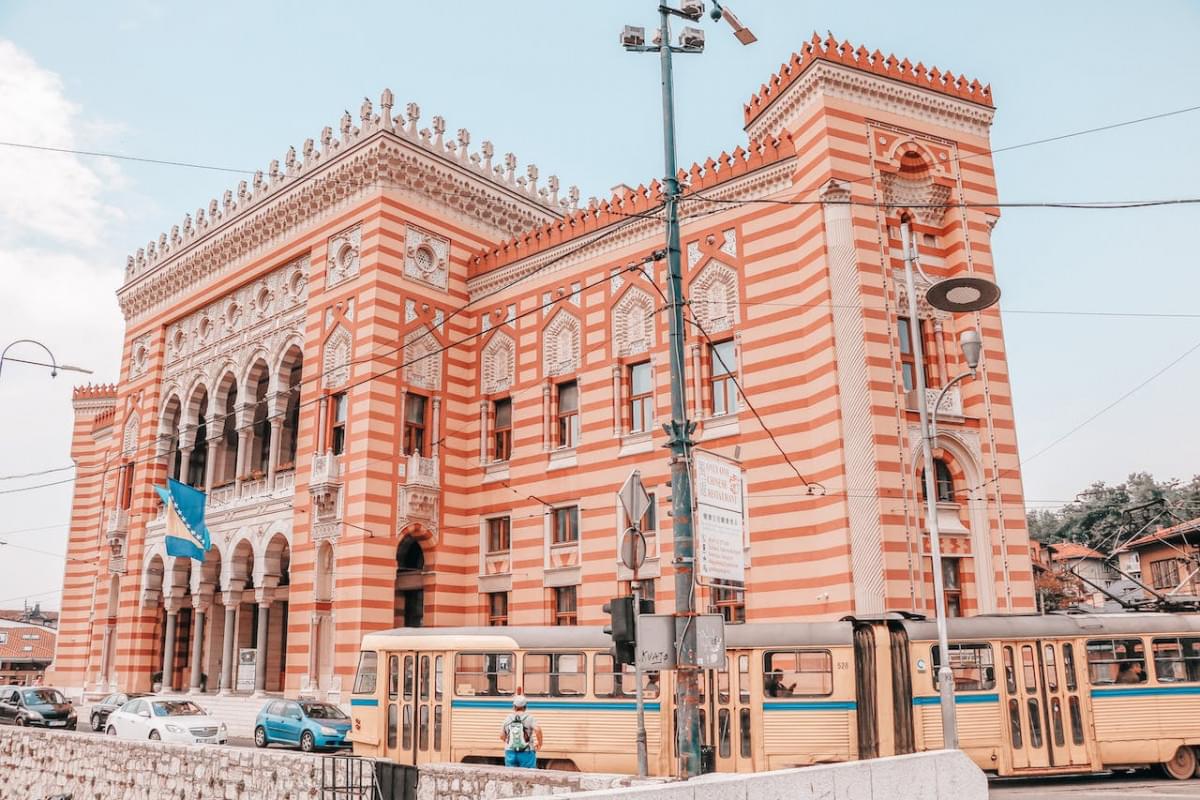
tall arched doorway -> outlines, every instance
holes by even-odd
[[[406,536],[397,547],[396,562],[397,566],[394,599],[394,627],[422,627],[424,614],[424,555],[420,544],[412,536]]]

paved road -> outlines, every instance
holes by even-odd
[[[1125,800],[1162,800],[1166,798],[1200,798],[1200,780],[1177,781],[1161,778],[1154,772],[1143,771],[1131,774],[1105,775],[1063,778],[992,780],[988,796],[994,800],[1015,800],[1019,798],[1046,798],[1062,800],[1089,800],[1093,798],[1121,798]]]
[[[255,746],[252,738],[248,738],[230,737],[227,743],[229,746],[251,748]],[[93,734],[87,720],[81,719],[78,723],[77,731],[83,733]],[[269,749],[295,749],[293,748],[285,748],[280,745],[271,745]],[[101,733],[96,733],[93,735],[104,735]]]

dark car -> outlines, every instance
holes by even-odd
[[[146,693],[127,693],[120,692],[111,694],[99,701],[91,707],[89,717],[91,730],[98,732],[103,730],[110,714],[130,700],[150,696]]]
[[[0,695],[0,723],[13,724],[20,726],[75,729],[77,718],[75,709],[59,690],[47,687],[6,687]]]

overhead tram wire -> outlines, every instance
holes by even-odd
[[[21,474],[17,474],[0,476],[0,481],[11,480],[15,480],[41,476],[64,471],[76,468],[75,464],[65,466],[37,471]]]

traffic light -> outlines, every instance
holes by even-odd
[[[604,632],[612,637],[613,646],[609,651],[614,660],[614,667],[623,664],[634,664],[636,659],[636,625],[633,597],[617,597],[604,604],[603,611],[610,616],[610,624],[604,627]]]

